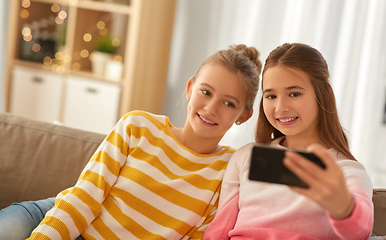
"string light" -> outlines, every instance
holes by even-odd
[[[41,48],[40,44],[36,43],[35,42],[32,46],[32,50],[35,52],[39,52],[41,49]]]
[[[45,56],[43,60],[44,65],[50,65],[51,59],[51,57],[47,56]]]
[[[66,12],[62,10],[62,11],[59,12],[58,15],[59,18],[64,20],[65,18],[66,20],[67,14]]]
[[[20,17],[25,19],[29,17],[29,11],[25,9],[23,9],[20,13]]]
[[[89,55],[89,51],[85,49],[83,49],[82,51],[81,49],[80,56],[83,58],[87,58]]]
[[[23,0],[21,3],[22,7],[26,8],[30,7],[31,3],[30,0]]]
[[[106,35],[107,35],[108,31],[107,28],[104,28],[99,30],[99,34],[103,36]]]
[[[102,21],[98,21],[96,27],[97,25],[98,30],[99,28],[100,30],[105,28],[105,23]]]
[[[90,42],[92,39],[92,35],[89,33],[87,33],[83,35],[83,40],[86,42]]]
[[[63,60],[64,63],[70,63],[71,61],[71,56],[67,54],[65,54]]]
[[[55,5],[54,3],[51,7],[51,11],[55,13],[60,11],[60,6],[59,5],[55,3]]]
[[[60,61],[64,59],[64,54],[61,52],[56,52],[55,57],[55,58]]]
[[[72,70],[77,71],[79,71],[81,67],[81,66],[78,62],[74,62],[72,65]]]
[[[112,40],[112,44],[114,47],[118,47],[120,44],[120,40],[117,38],[113,38]]]
[[[122,62],[123,60],[122,56],[118,55],[114,56],[113,60],[115,61]]]

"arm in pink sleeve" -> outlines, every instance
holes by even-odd
[[[254,144],[247,144],[236,151],[232,156],[227,167],[222,183],[219,201],[219,206],[216,215],[214,219],[210,224],[205,232],[204,237],[205,240],[211,239],[216,240],[229,239],[229,231],[233,229],[237,220],[239,209],[239,193],[241,172],[250,155],[251,149]]]
[[[239,193],[228,202],[226,204],[221,211],[219,211],[214,219],[210,224],[204,234],[203,240],[229,240],[229,231],[233,229],[236,222],[239,209],[238,207]]]
[[[358,239],[359,240],[364,239],[368,239],[371,234],[374,219],[373,206],[372,200],[358,187],[354,185],[350,185],[349,188],[353,195],[355,200],[355,204],[351,214],[349,217],[342,219],[334,219],[331,215],[327,213],[331,224],[336,234],[343,239],[352,240]]]

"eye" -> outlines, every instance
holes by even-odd
[[[225,102],[225,105],[230,107],[235,108],[235,105],[233,103],[229,102]]]
[[[274,99],[277,97],[274,95],[268,95],[264,98],[270,99]]]
[[[290,96],[293,97],[297,97],[301,95],[300,93],[294,92],[295,93],[291,93]]]
[[[211,96],[211,93],[209,91],[202,89],[201,91],[204,95],[209,96]]]

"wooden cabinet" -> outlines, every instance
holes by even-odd
[[[22,108],[28,109],[30,105],[36,105],[47,111],[53,111],[41,105],[39,101],[32,100],[15,103],[15,95],[19,92],[18,88],[22,85],[14,74],[14,67],[23,67],[31,70],[31,77],[36,69],[59,77],[63,82],[60,92],[55,95],[61,97],[58,111],[59,121],[63,122],[69,107],[65,104],[69,102],[82,102],[77,94],[67,94],[69,79],[80,78],[97,83],[115,85],[120,89],[114,119],[116,120],[128,111],[138,109],[160,114],[162,112],[174,18],[177,0],[107,0],[103,1],[87,0],[11,0],[10,5],[10,14],[8,35],[6,76],[5,89],[6,111],[12,111],[15,105],[26,104]],[[93,67],[97,58],[98,40],[106,40],[108,36],[112,39],[113,46],[116,50],[102,67]],[[30,95],[38,99],[39,91],[30,87]],[[52,88],[53,93],[59,88]],[[54,82],[56,77],[51,77]]]
[[[12,89],[10,103],[10,112],[25,117],[43,121],[55,122],[59,120],[63,86],[63,78],[61,75],[49,72],[17,66],[14,66],[12,73],[13,77],[12,82]]]
[[[66,90],[64,102],[63,124],[67,126],[105,134],[109,133],[116,123],[116,120],[114,116],[118,116],[118,109],[115,107],[119,105],[120,88],[116,85],[111,83],[92,81],[85,78],[74,76],[69,76],[67,80]],[[78,99],[82,99],[82,101],[78,101]]]

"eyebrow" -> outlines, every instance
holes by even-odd
[[[288,90],[291,90],[296,89],[305,90],[304,88],[298,85],[293,85],[295,86],[290,86],[284,89]],[[263,92],[263,94],[267,92],[271,92],[274,90],[272,89],[265,89]]]
[[[238,103],[239,104],[240,104],[240,100],[237,98],[231,95],[227,94],[225,94],[225,96],[232,99]],[[205,83],[201,83],[202,86],[205,86],[211,89],[211,90],[215,90],[214,89],[211,85]]]

